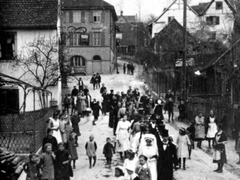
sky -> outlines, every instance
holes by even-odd
[[[121,10],[123,10],[123,15],[139,15],[139,7],[141,10],[140,12],[141,16],[141,21],[145,21],[149,19],[150,15],[150,14],[156,16],[154,17],[158,17],[162,13],[164,8],[168,7],[174,0],[104,0],[107,2],[113,5],[115,8],[117,15],[120,15]],[[208,2],[212,0],[188,0],[190,5],[197,4],[200,2]]]

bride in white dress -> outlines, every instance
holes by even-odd
[[[147,157],[148,159],[147,164],[150,170],[151,174],[151,180],[157,180],[158,175],[157,170],[157,165],[158,149],[156,145],[154,144],[157,143],[153,141],[155,140],[152,136],[152,134],[145,134],[145,137],[144,135],[143,140],[145,140],[146,144],[141,146],[139,151],[139,155],[141,155],[141,154]]]

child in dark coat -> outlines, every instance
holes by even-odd
[[[32,153],[30,153],[29,158],[29,162],[24,165],[24,171],[25,171],[27,175],[26,180],[40,180],[40,169],[38,163],[38,156],[36,154]]]
[[[185,102],[181,100],[179,106],[178,107],[179,111],[179,115],[178,119],[179,121],[183,121],[185,118],[185,113],[186,107],[184,103]]]
[[[101,106],[99,105],[99,101],[95,101],[97,100],[95,98],[92,103],[93,117],[94,115],[93,125],[97,125],[94,123],[98,120],[100,109],[101,111]]]
[[[115,154],[114,146],[111,144],[111,140],[109,137],[105,140],[108,142],[104,145],[103,151],[103,155],[104,154],[106,158],[106,163],[107,161],[106,165],[110,165],[108,166],[111,167],[111,163],[113,155],[114,154]]]

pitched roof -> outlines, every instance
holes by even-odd
[[[116,12],[114,6],[108,3],[103,0],[62,0],[62,9],[71,9],[94,10],[111,10],[113,14],[114,19],[116,22],[117,18]]]
[[[236,9],[234,7],[232,3],[231,4],[229,0],[224,0],[225,2],[232,11],[234,13],[236,13]],[[201,14],[199,14],[200,16],[205,14],[207,11],[215,1],[216,0],[212,0],[205,9],[204,12],[203,10]]]
[[[0,0],[0,28],[7,29],[34,29],[38,28],[41,29],[57,29],[57,25],[58,5],[58,0]]]
[[[176,0],[172,2],[172,3],[168,8],[164,9],[163,13],[157,18],[149,23],[148,25],[152,24],[153,22],[157,22],[166,12],[170,10],[170,8],[178,1]],[[187,7],[194,13],[198,15],[197,12],[194,11],[194,9],[192,9],[192,7],[187,4]]]
[[[118,16],[118,20],[120,17],[123,17],[127,23],[135,23],[136,21],[136,20],[135,16],[130,16],[132,15],[127,16],[123,15],[119,15],[121,16]]]
[[[162,29],[157,35],[158,38],[161,37],[165,38],[166,34],[168,34],[172,32],[176,32],[177,30],[178,29],[182,31],[184,31],[185,28],[174,18],[175,19],[171,20],[171,22]],[[191,42],[196,40],[196,38],[187,31],[187,36],[189,39],[188,41],[190,42],[191,40]],[[183,33],[180,34],[183,35]]]
[[[207,2],[209,3],[199,3],[198,5],[192,6],[191,7],[192,9],[200,15],[206,8],[207,10],[207,8],[211,2]]]

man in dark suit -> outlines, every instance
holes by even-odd
[[[173,168],[174,166],[176,171],[177,170],[178,160],[177,158],[176,147],[169,139],[168,130],[164,130],[162,134],[162,139],[163,139],[158,145],[159,156],[158,161],[158,174],[160,174],[160,176],[158,176],[158,180],[173,180]]]

